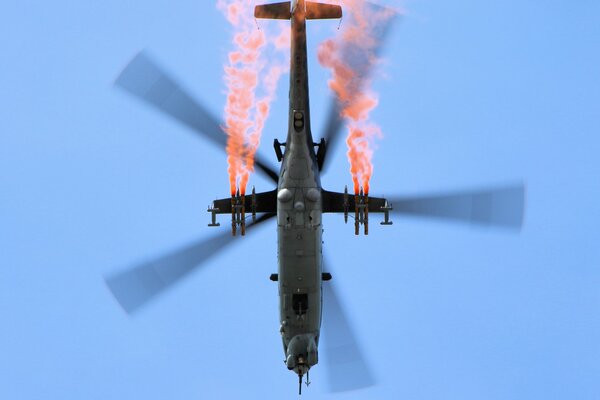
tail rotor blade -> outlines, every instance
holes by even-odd
[[[374,385],[375,381],[361,349],[337,294],[332,280],[323,284],[323,295],[324,355],[323,360],[327,369],[330,391],[335,392],[350,391],[364,388]]]
[[[228,135],[223,131],[221,122],[204,106],[195,100],[167,73],[144,52],[139,52],[116,79],[115,85],[185,125],[201,136],[208,139],[214,144],[225,150]],[[276,183],[279,175],[259,157],[255,157],[255,165]]]
[[[454,222],[459,222],[505,229],[520,230],[523,224],[525,205],[525,184],[517,184],[508,186],[450,193],[433,194],[424,196],[388,198],[393,208],[393,212],[401,215],[416,216],[439,219]]]
[[[176,251],[105,278],[106,284],[118,302],[128,314],[132,314],[160,294],[197,269],[226,246],[234,242],[235,238],[228,232],[223,232],[217,236],[196,242]],[[254,224],[250,223],[246,226],[250,228],[270,219],[275,214],[268,213],[258,218]]]

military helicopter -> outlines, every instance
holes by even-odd
[[[309,370],[319,362],[319,344],[323,306],[330,310],[327,318],[336,319],[337,335],[346,338],[347,345],[339,351],[354,362],[356,380],[333,373],[333,391],[348,390],[372,385],[372,379],[339,302],[329,282],[333,276],[323,268],[322,213],[342,213],[346,222],[353,215],[355,235],[368,234],[370,217],[373,213],[383,215],[382,225],[391,225],[390,214],[430,217],[515,229],[522,226],[524,207],[524,185],[520,184],[475,191],[469,191],[408,198],[399,196],[388,198],[373,197],[362,191],[352,194],[322,189],[320,176],[327,164],[327,151],[339,136],[343,121],[339,114],[339,104],[334,102],[323,138],[315,143],[311,130],[309,103],[306,31],[306,20],[342,18],[341,6],[298,0],[288,2],[255,6],[255,18],[291,20],[291,51],[288,134],[285,142],[274,141],[275,154],[281,165],[279,173],[257,154],[255,162],[256,169],[276,184],[276,189],[260,193],[242,194],[238,191],[230,197],[217,200],[208,208],[211,227],[218,227],[217,215],[228,215],[231,219],[231,230],[158,259],[109,276],[106,280],[108,287],[126,312],[132,313],[204,263],[212,256],[233,242],[237,234],[244,236],[247,230],[274,219],[277,224],[278,250],[278,272],[271,275],[270,280],[278,282],[280,327],[286,367],[297,375],[300,395],[304,376],[309,385]],[[224,150],[227,138],[219,121],[189,95],[145,53],[139,53],[128,65],[114,83],[119,87],[179,121]]]

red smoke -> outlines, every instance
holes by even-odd
[[[250,174],[254,168],[254,158],[266,120],[269,114],[270,104],[274,97],[279,78],[283,72],[288,71],[282,65],[271,62],[272,66],[265,70],[265,52],[267,41],[265,31],[258,29],[253,16],[254,2],[249,0],[218,0],[217,5],[225,14],[233,29],[233,50],[229,52],[228,64],[224,66],[224,78],[227,89],[227,97],[224,111],[225,123],[224,130],[228,136],[227,147],[229,181],[231,194],[235,194],[237,187],[244,195]],[[285,48],[285,34],[279,34],[271,44],[278,49]],[[261,96],[257,98],[257,89],[261,90]],[[289,50],[289,39],[286,46]]]
[[[368,73],[379,60],[375,52],[380,42],[375,30],[395,14],[391,9],[369,7],[362,0],[346,0],[344,4],[344,11],[351,13],[351,18],[344,20],[345,28],[336,38],[324,41],[319,47],[318,58],[320,63],[331,70],[332,76],[329,82],[329,87],[333,90],[341,105],[341,114],[347,122],[348,134],[346,142],[348,147],[347,155],[350,163],[350,169],[354,186],[354,190],[357,195],[362,185],[365,194],[369,194],[369,183],[373,170],[373,166],[371,161],[373,152],[372,148],[373,138],[381,136],[381,131],[378,126],[369,120],[369,114],[378,105],[378,98],[371,88],[371,84]]]

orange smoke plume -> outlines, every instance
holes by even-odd
[[[331,70],[332,77],[328,83],[341,105],[340,115],[346,120],[348,130],[347,143],[348,149],[347,153],[355,192],[357,195],[362,185],[365,194],[369,194],[369,184],[373,169],[372,159],[374,139],[381,136],[381,129],[369,119],[369,114],[378,105],[378,98],[372,90],[368,73],[379,60],[376,54],[379,40],[376,30],[396,13],[391,9],[369,7],[363,0],[348,0],[344,2],[345,11],[349,11],[351,17],[341,34],[335,38],[324,41],[319,47],[318,56],[320,64]]]
[[[284,49],[285,45],[281,38],[283,33],[276,37],[272,42],[268,42],[265,31],[257,29],[253,16],[253,2],[249,0],[218,0],[217,7],[224,12],[233,29],[233,49],[228,56],[228,64],[224,66],[224,80],[226,84],[227,94],[224,111],[225,123],[224,130],[228,137],[226,150],[227,156],[230,191],[233,196],[238,188],[244,195],[250,174],[254,168],[254,158],[266,120],[269,114],[271,102],[274,98],[278,80],[282,73],[286,71],[281,64],[275,64],[265,69],[265,55],[266,45],[270,44],[277,49]],[[264,92],[257,99],[257,88]]]

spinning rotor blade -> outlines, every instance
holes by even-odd
[[[217,118],[202,105],[197,102],[182,88],[144,52],[139,52],[126,67],[115,81],[115,85],[160,110],[190,128],[198,134],[206,138],[224,150],[227,142],[227,134],[222,130],[222,125]],[[278,181],[278,173],[256,155],[255,160],[256,167],[276,182]]]
[[[343,107],[335,95],[332,98],[323,132],[323,136],[326,142],[326,150],[323,159],[321,170],[326,171],[328,158],[326,153],[330,153],[336,147],[342,133],[342,128],[344,124],[344,118],[340,115]],[[374,66],[372,61],[366,58],[353,45],[345,44],[341,52],[343,64],[350,66],[353,71],[357,72],[359,78],[355,90],[360,90],[365,81],[370,77]],[[398,14],[391,9],[367,1],[365,6],[377,12],[389,11],[392,15],[376,26],[373,36],[377,43],[372,54],[379,57],[385,44],[385,40],[398,18]]]
[[[375,385],[375,381],[369,369],[346,314],[343,309],[334,287],[334,280],[323,283],[323,324],[325,333],[323,337],[325,343],[323,360],[327,369],[329,387],[332,392],[350,391]]]
[[[104,279],[106,284],[118,302],[128,314],[132,314],[178,281],[191,273],[227,245],[235,241],[235,237],[228,231],[221,233],[217,236],[194,243],[174,252],[116,274]],[[270,213],[261,216],[253,223],[247,223],[247,229],[255,226],[269,219],[275,215]]]
[[[420,216],[501,228],[520,230],[523,224],[525,201],[525,188],[523,184],[487,189],[405,198],[389,198],[394,213],[412,216]]]

